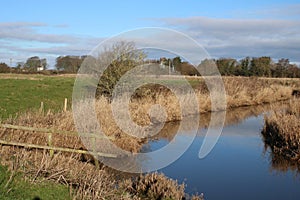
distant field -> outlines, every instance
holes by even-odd
[[[4,119],[10,116],[14,117],[18,113],[28,110],[40,109],[40,103],[43,102],[45,111],[46,110],[50,109],[54,110],[58,110],[63,108],[64,98],[69,98],[69,105],[70,107],[73,86],[75,78],[71,76],[54,76],[32,75],[22,75],[0,74],[0,118]]]

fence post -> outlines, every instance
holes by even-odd
[[[93,156],[96,168],[99,169],[100,167],[99,166],[99,162],[97,157],[96,156],[97,151],[96,148],[96,137],[91,138],[93,139],[93,143],[95,143],[93,145],[94,149],[93,147],[94,156]]]
[[[64,112],[68,111],[67,110],[67,98],[65,98],[64,101]]]
[[[41,114],[43,112],[44,108],[44,103],[42,101],[40,104],[40,110],[39,110]]]
[[[51,147],[52,145],[52,133],[48,133],[48,146]],[[50,151],[50,157],[53,157],[54,155],[54,150],[52,149],[48,150]]]

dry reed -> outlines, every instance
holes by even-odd
[[[286,110],[274,112],[269,116],[265,116],[265,124],[264,128],[262,132],[265,142],[271,149],[273,153],[282,156],[291,161],[296,161],[300,164],[300,108],[300,99],[295,99],[290,101],[289,107]]]
[[[131,177],[123,179],[117,179],[114,173],[106,167],[102,165],[99,170],[92,164],[93,158],[70,153],[55,153],[53,158],[46,151],[36,150],[28,148],[24,149],[16,147],[0,146],[1,164],[10,166],[14,166],[14,170],[22,171],[30,181],[37,182],[45,180],[49,180],[64,184],[69,186],[74,199],[145,199],[143,198],[153,199],[153,197],[168,197],[172,199],[184,199],[185,195],[183,191],[183,186],[161,174],[160,175],[154,174],[154,178],[150,175],[141,175],[139,179],[131,179]],[[50,112],[44,113],[35,113],[29,112],[14,119],[9,119],[4,123],[43,128],[53,128],[59,130],[74,131],[75,127],[71,112],[54,113]],[[104,112],[99,119],[105,124],[103,130],[109,134],[116,136],[116,143],[121,147],[130,151],[138,151],[141,147],[142,143],[138,140],[125,135],[116,125],[112,120],[111,112]],[[4,128],[0,128],[0,138],[12,141],[47,145],[46,135],[36,133],[28,131],[23,131]],[[85,148],[79,137],[73,136],[66,136],[59,134],[53,134],[53,145],[62,147],[73,148]],[[131,191],[127,189],[138,183],[143,178],[144,181],[150,181],[160,182],[155,186],[144,190],[140,188],[136,191]],[[105,105],[106,110],[108,108],[106,99],[98,100],[98,106]],[[104,120],[105,118],[111,120]],[[111,131],[113,127],[114,131]]]
[[[66,185],[70,188],[70,194],[73,199],[115,199],[117,200],[122,199],[126,200],[133,199],[177,199],[179,200],[186,199],[186,195],[184,192],[184,184],[180,185],[175,181],[166,177],[162,174],[153,173],[153,174],[140,175],[138,178],[133,178],[137,175],[125,175],[127,178],[120,179],[110,170],[104,166],[99,169],[90,163],[86,162],[80,162],[78,159],[79,155],[75,154],[71,154],[67,155],[63,153],[58,153],[51,157],[45,151],[41,151],[29,149],[25,149],[14,147],[2,146],[0,149],[1,158],[0,163],[7,166],[14,172],[22,172],[25,176],[26,180],[34,183],[38,183],[47,180]],[[202,199],[202,196],[195,196],[194,199]]]

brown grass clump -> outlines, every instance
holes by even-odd
[[[154,173],[150,173],[152,174],[143,175],[138,177],[135,181],[129,180],[126,181],[124,186],[128,192],[139,196],[140,198],[145,199],[184,199],[185,195],[184,190],[184,184],[179,185],[176,181],[171,180],[167,178],[162,174]]]
[[[273,153],[278,154],[290,160],[298,162],[300,164],[300,109],[300,99],[296,99],[291,101],[288,108],[286,110],[282,111],[273,112],[270,116],[265,117],[265,124],[264,128],[262,132],[265,142],[271,149]]]

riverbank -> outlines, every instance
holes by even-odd
[[[203,199],[203,196],[188,196],[184,191],[185,185],[177,183],[177,181],[168,178],[162,174],[155,173],[140,175],[127,175],[126,178],[118,179],[118,173],[104,166],[97,167],[89,162],[82,162],[79,154],[71,154],[57,153],[52,157],[49,156],[48,152],[14,147],[0,146],[1,160],[1,165],[7,166],[12,174],[18,174],[23,175],[23,182],[35,185],[40,185],[46,182],[50,182],[63,185],[69,188],[69,194],[71,199],[113,199],[117,200],[121,199],[125,200],[134,199],[185,199],[189,197],[194,200]],[[2,189],[4,193],[9,192],[10,187]],[[11,158],[13,153],[14,159]],[[39,196],[34,197],[39,199]]]

